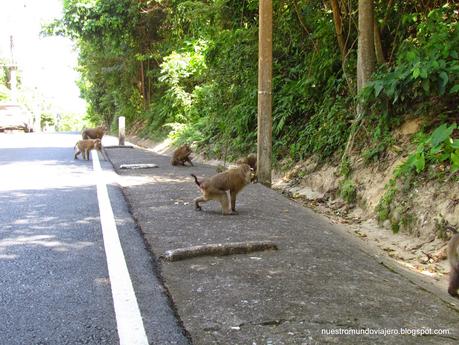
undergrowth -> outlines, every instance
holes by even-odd
[[[378,221],[383,222],[390,219],[393,231],[397,233],[401,225],[406,228],[409,229],[412,222],[410,213],[411,205],[410,200],[413,196],[413,188],[423,180],[442,179],[446,178],[458,180],[459,162],[459,140],[456,135],[458,126],[455,122],[449,125],[443,124],[438,127],[429,135],[422,132],[415,137],[417,144],[416,150],[409,155],[405,162],[396,169],[393,176],[385,187],[386,191],[376,208]]]

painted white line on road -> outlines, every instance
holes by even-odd
[[[107,189],[97,152],[92,150],[93,168],[96,174],[97,184],[97,193],[103,237],[111,286],[120,345],[148,345],[148,340],[145,331],[141,315],[127,267],[124,255],[119,238],[113,212],[109,198]]]

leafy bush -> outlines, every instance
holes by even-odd
[[[447,5],[430,11],[426,17],[420,20],[419,14],[408,14],[403,17],[403,21],[415,24],[416,34],[403,41],[399,49],[396,64],[392,67],[382,66],[380,71],[374,75],[374,80],[369,84],[365,97],[374,102],[389,100],[392,104],[397,104],[421,100],[427,97],[438,96],[452,97],[459,93],[459,60],[458,56],[459,38],[459,31],[457,25],[457,14],[452,6]]]
[[[390,218],[391,211],[394,206],[394,200],[400,192],[407,194],[413,185],[415,175],[425,172],[427,167],[434,169],[441,169],[443,173],[456,174],[459,170],[459,140],[452,137],[454,132],[458,127],[456,123],[451,124],[443,124],[438,127],[429,135],[418,135],[419,143],[415,152],[409,155],[406,161],[394,171],[394,175],[385,187],[386,191],[376,208],[377,216],[379,221],[383,221]],[[410,218],[405,214],[405,218]]]
[[[350,204],[355,202],[357,197],[357,191],[355,185],[353,181],[349,179],[345,179],[340,185],[339,189],[341,198]]]
[[[416,152],[410,155],[406,163],[406,169],[415,169],[416,173],[420,173],[424,171],[427,163],[435,165],[442,164],[447,164],[452,174],[459,170],[459,139],[454,139],[452,136],[454,130],[458,128],[457,123],[450,124],[452,125],[443,124],[434,130],[432,134],[418,145]]]

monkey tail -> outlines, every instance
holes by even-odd
[[[202,184],[199,182],[197,177],[195,176],[197,175],[191,174],[192,178],[193,176],[195,180],[195,183],[199,186]]]

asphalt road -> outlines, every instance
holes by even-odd
[[[73,159],[73,147],[79,134],[8,134],[1,133],[0,138],[0,344],[16,345],[87,344],[119,344],[119,322],[115,313],[100,219],[95,177],[92,162]],[[155,274],[156,267],[132,219],[121,192],[116,183],[116,175],[107,161],[102,161],[103,175],[106,182],[119,236],[149,344],[188,344],[188,340],[175,316],[162,286]]]

